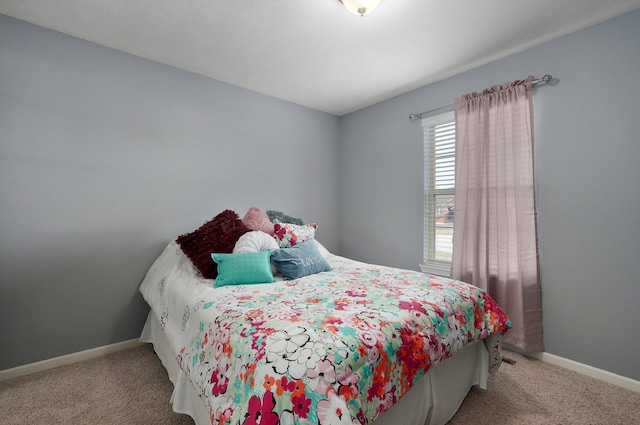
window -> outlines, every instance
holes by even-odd
[[[424,221],[423,244],[423,264],[419,267],[425,272],[445,276],[450,276],[452,254],[453,250],[453,224],[455,201],[454,197],[455,183],[455,122],[454,111],[425,118],[422,121],[424,132]]]

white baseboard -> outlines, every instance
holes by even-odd
[[[14,378],[61,366],[67,365],[105,355],[111,353],[135,347],[141,344],[138,338],[130,340],[95,348],[17,367],[0,371],[0,382]],[[640,382],[632,379],[555,355],[543,352],[530,354],[527,356],[577,372],[608,383],[640,393]]]
[[[29,364],[24,365],[13,368],[0,371],[0,382],[10,379],[31,374],[45,370],[67,365],[94,358],[119,351],[135,347],[141,344],[137,338],[130,340],[91,349]]]
[[[548,353],[542,352],[530,354],[528,356],[539,360],[565,368],[617,386],[636,392],[640,393],[640,381],[635,380],[600,369],[584,364]]]

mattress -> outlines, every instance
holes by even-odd
[[[368,423],[439,424],[450,420],[472,385],[486,386],[488,370],[500,364],[499,341],[510,325],[504,313],[484,291],[465,283],[412,271],[362,263],[322,251],[332,270],[292,280],[214,288],[212,280],[202,278],[177,244],[171,242],[149,271],[139,288],[151,309],[141,340],[153,343],[175,387],[172,399],[174,410],[191,415],[199,425],[208,424],[298,423],[303,424],[361,424]]]
[[[488,353],[484,343],[480,342],[469,346],[432,369],[403,397],[392,407],[373,422],[376,425],[444,425],[453,417],[471,388],[477,386],[483,389],[487,388],[489,361]],[[174,411],[192,417],[197,425],[208,425],[212,423],[209,411],[176,361],[174,352],[153,312],[150,312],[140,337],[141,342],[153,344],[154,350],[165,368],[174,387],[170,402]]]

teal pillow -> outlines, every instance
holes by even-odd
[[[275,265],[277,269],[283,276],[285,280],[290,280],[321,272],[330,271],[331,267],[318,250],[313,239],[311,239],[288,248],[282,248],[271,252],[271,260]]]
[[[269,249],[257,252],[251,252],[230,254],[224,253],[212,253],[211,258],[217,263],[218,275],[214,284],[215,288],[230,285],[265,283],[271,283],[275,281],[271,270]]]

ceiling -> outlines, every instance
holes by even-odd
[[[616,16],[640,7],[640,0],[383,0],[376,11],[364,17],[353,16],[336,0],[0,0],[0,13],[64,33],[291,102],[340,116]]]

